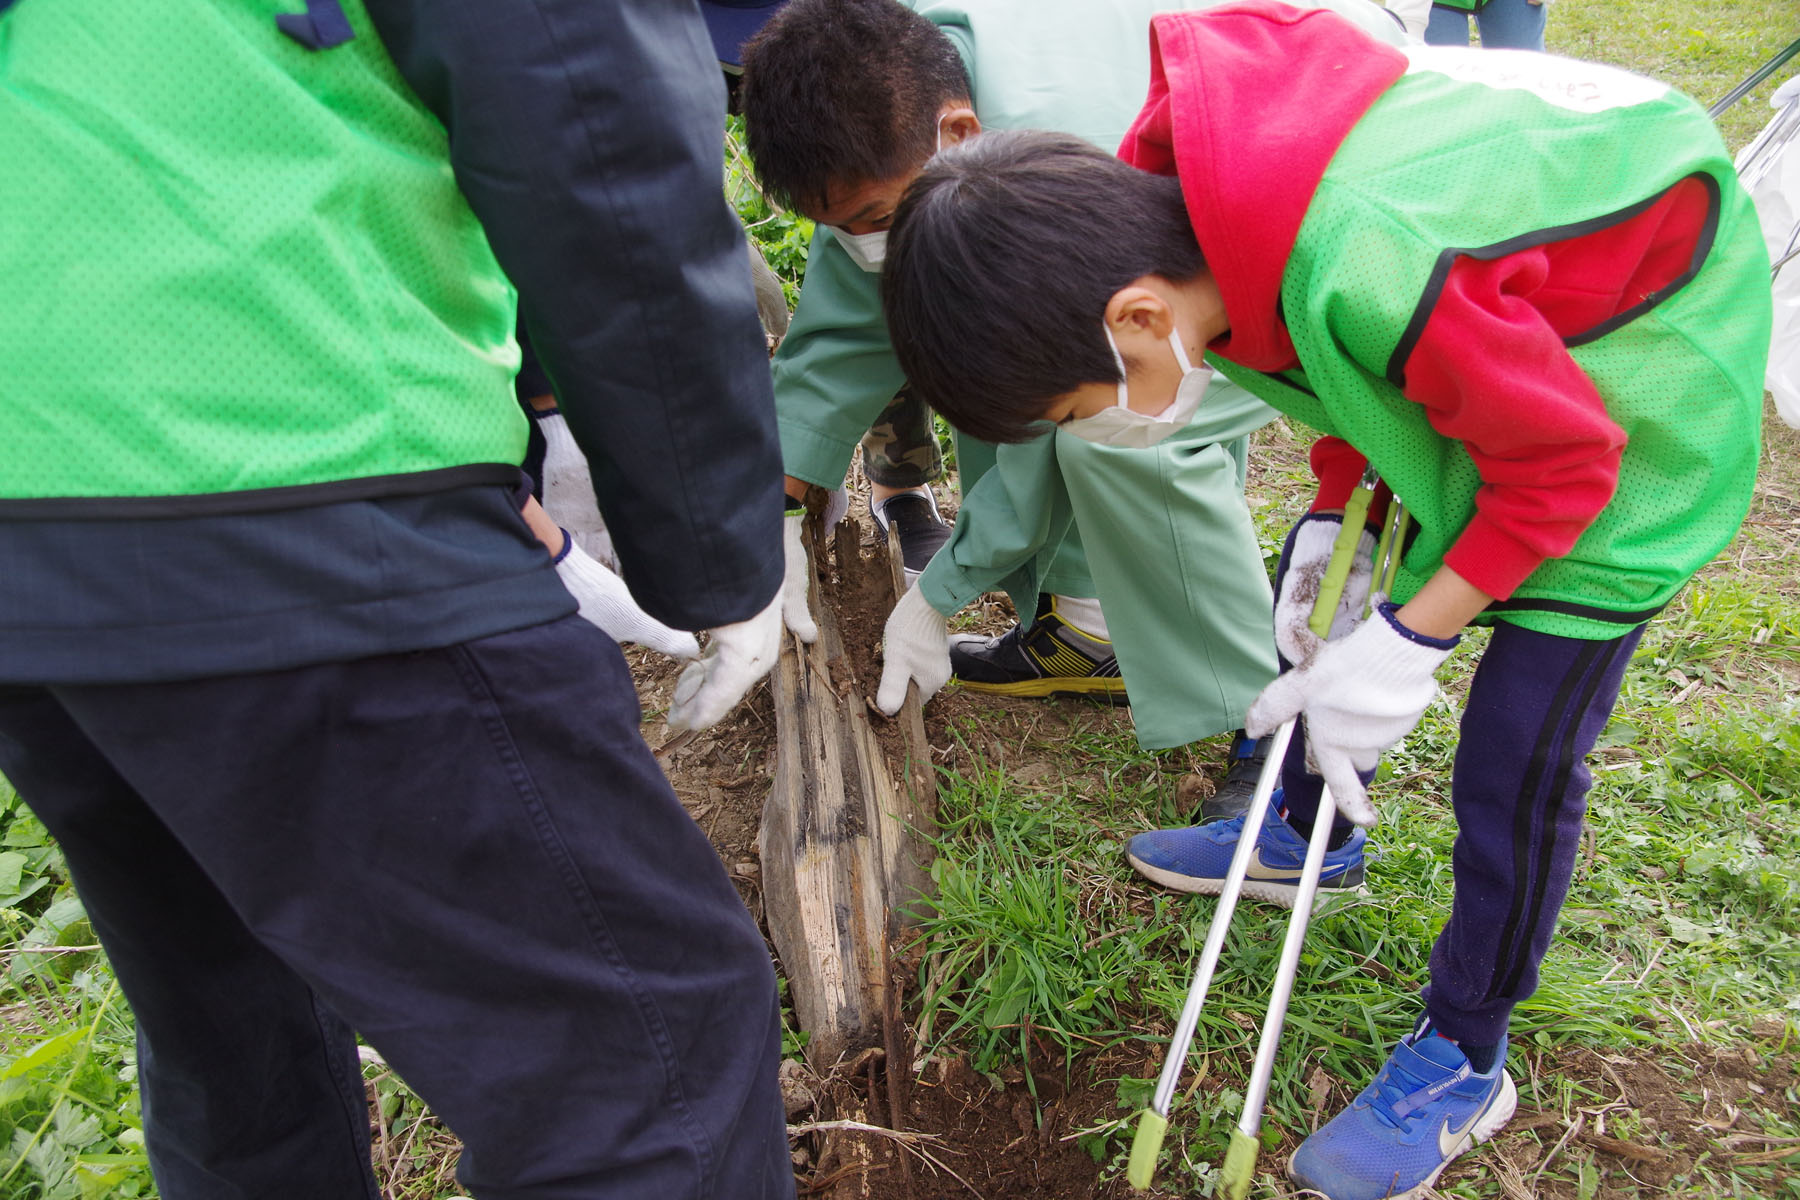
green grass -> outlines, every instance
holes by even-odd
[[[1782,555],[1754,573],[1734,566],[1743,538],[1651,628],[1631,666],[1619,708],[1597,754],[1588,843],[1540,989],[1516,1014],[1513,1037],[1535,1051],[1575,1045],[1656,1051],[1749,1038],[1771,1046],[1800,1019],[1800,773],[1800,601]],[[974,721],[944,788],[937,913],[927,921],[919,1032],[935,1053],[965,1053],[984,1072],[1018,1059],[1027,1030],[1065,1050],[1108,1061],[1135,1054],[1143,1066],[1111,1081],[1124,1104],[1142,1104],[1214,906],[1212,900],[1175,897],[1138,882],[1119,854],[1122,840],[1141,829],[1180,822],[1172,787],[1191,755],[1139,753],[1124,726],[1096,713],[1071,734],[1015,746],[992,744],[987,718]],[[1446,696],[1383,767],[1381,857],[1370,867],[1370,898],[1338,900],[1313,921],[1267,1111],[1270,1138],[1303,1136],[1315,1118],[1320,1073],[1340,1105],[1414,1018],[1431,942],[1447,914],[1451,839],[1448,785],[1460,694],[1479,650],[1479,632],[1446,671]],[[1241,907],[1204,1012],[1165,1155],[1164,1185],[1176,1194],[1203,1194],[1226,1143],[1285,923],[1273,909]],[[1701,1195],[1761,1194],[1788,1175],[1778,1163],[1691,1181]],[[1279,427],[1264,436],[1259,487],[1280,486],[1305,469]],[[1550,1112],[1572,1102],[1574,1083],[1550,1077],[1525,1081],[1526,1105]],[[1130,1131],[1120,1121],[1093,1128],[1085,1144],[1119,1171]],[[1570,1153],[1548,1174],[1579,1194],[1594,1159]],[[1500,1196],[1499,1182],[1474,1177],[1448,1195]],[[1283,501],[1259,508],[1271,529],[1290,517]],[[996,751],[1015,772],[1025,763],[1026,785],[992,763]],[[1789,467],[1768,486],[1791,489],[1800,473]],[[1796,438],[1784,434],[1776,456],[1790,461]],[[1764,1128],[1786,1129],[1771,1111]]]
[[[1548,19],[1546,47],[1557,53],[1612,63],[1661,80],[1710,105],[1721,98],[1800,35],[1800,8],[1790,0],[1666,0],[1620,3],[1610,0],[1554,0]],[[1793,61],[1721,116],[1719,124],[1733,151],[1745,144],[1769,120],[1768,98],[1782,81],[1795,75]]]
[[[814,226],[809,218],[773,207],[757,186],[752,166],[744,147],[742,117],[728,117],[724,159],[726,196],[771,269],[781,281],[790,310],[797,300]]]
[[[62,859],[42,826],[0,779],[0,926],[5,927],[0,959],[0,1196],[18,1200],[88,1200],[152,1195],[135,1089],[135,1045],[131,1018],[70,883]]]

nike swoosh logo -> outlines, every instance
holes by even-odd
[[[1440,1157],[1447,1160],[1457,1153],[1464,1138],[1486,1110],[1486,1106],[1474,1112],[1460,1128],[1454,1126],[1451,1120],[1447,1117],[1438,1134],[1438,1143]]]
[[[1291,866],[1271,867],[1264,863],[1261,857],[1261,847],[1257,846],[1246,869],[1246,878],[1267,881],[1297,882],[1301,873],[1300,868]],[[1323,864],[1320,877],[1321,882],[1334,878],[1343,871],[1343,864]]]

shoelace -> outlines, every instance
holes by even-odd
[[[1391,1059],[1374,1081],[1375,1097],[1371,1107],[1378,1120],[1392,1128],[1404,1130],[1419,1110],[1468,1078],[1474,1072],[1467,1062],[1450,1075],[1428,1082],[1407,1072]]]

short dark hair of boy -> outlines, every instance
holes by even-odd
[[[882,301],[897,359],[915,393],[964,433],[993,443],[1023,442],[1046,431],[1038,422],[1053,400],[1086,383],[1117,384],[1120,376],[1102,329],[1106,305],[1115,293],[1138,278],[1154,274],[1175,282],[1190,280],[1205,267],[1176,179],[1139,171],[1075,136],[1035,131],[983,133],[934,157],[905,193],[889,236],[881,278]]]
[[[893,0],[792,0],[744,47],[739,101],[745,120],[746,144],[764,192],[779,205],[803,211],[827,208],[830,188],[890,179],[911,171],[935,150],[938,116],[945,102],[968,102],[971,90],[955,47],[933,23]]]

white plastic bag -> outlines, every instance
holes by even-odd
[[[1740,178],[1755,202],[1775,272],[1773,281],[1774,319],[1770,356],[1765,386],[1772,393],[1779,415],[1788,425],[1800,428],[1800,144],[1800,76],[1779,87],[1770,100],[1777,113],[1755,140],[1741,152],[1735,164]]]

